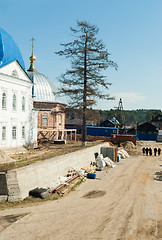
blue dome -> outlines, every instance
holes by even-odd
[[[13,61],[17,60],[24,70],[25,70],[25,66],[22,55],[17,45],[11,36],[12,35],[10,35],[2,29],[0,27],[0,68],[12,62]]]

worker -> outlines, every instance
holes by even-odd
[[[156,156],[158,150],[156,149],[158,148],[154,148],[154,156]]]
[[[146,154],[147,157],[148,154],[148,146],[145,150]]]
[[[152,156],[152,150],[150,146],[149,151],[149,155]]]
[[[161,152],[161,150],[162,149],[158,148],[158,156],[160,156]]]
[[[143,155],[144,155],[146,151],[145,147],[142,148]]]

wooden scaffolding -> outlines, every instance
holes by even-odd
[[[38,142],[40,139],[49,140],[53,140],[51,141],[60,140],[69,140],[73,141],[72,140],[76,141],[76,131],[78,130],[74,129],[59,129],[43,128],[38,128],[37,132],[37,136]]]

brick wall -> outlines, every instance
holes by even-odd
[[[64,129],[65,127],[65,105],[64,105],[60,103],[50,103],[34,102],[34,106],[37,110],[38,108],[38,128],[49,128]],[[44,119],[47,115],[47,124],[45,124],[45,119],[43,122],[43,117]]]

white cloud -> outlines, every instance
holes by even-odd
[[[144,96],[142,96],[135,92],[123,92],[114,94],[116,96],[116,100],[118,97],[119,99],[122,98],[123,102],[124,102],[130,105],[131,104],[135,104],[140,103],[140,102],[145,100],[147,98]]]
[[[150,107],[146,105],[147,103],[147,97],[145,96],[143,96],[135,92],[121,92],[119,93],[113,93],[110,95],[115,97],[115,100],[113,101],[108,101],[100,100],[95,108],[105,109],[115,109],[113,108],[118,107],[120,98],[122,99],[123,107],[126,110],[132,110],[139,109],[144,108],[142,109],[148,108]]]

